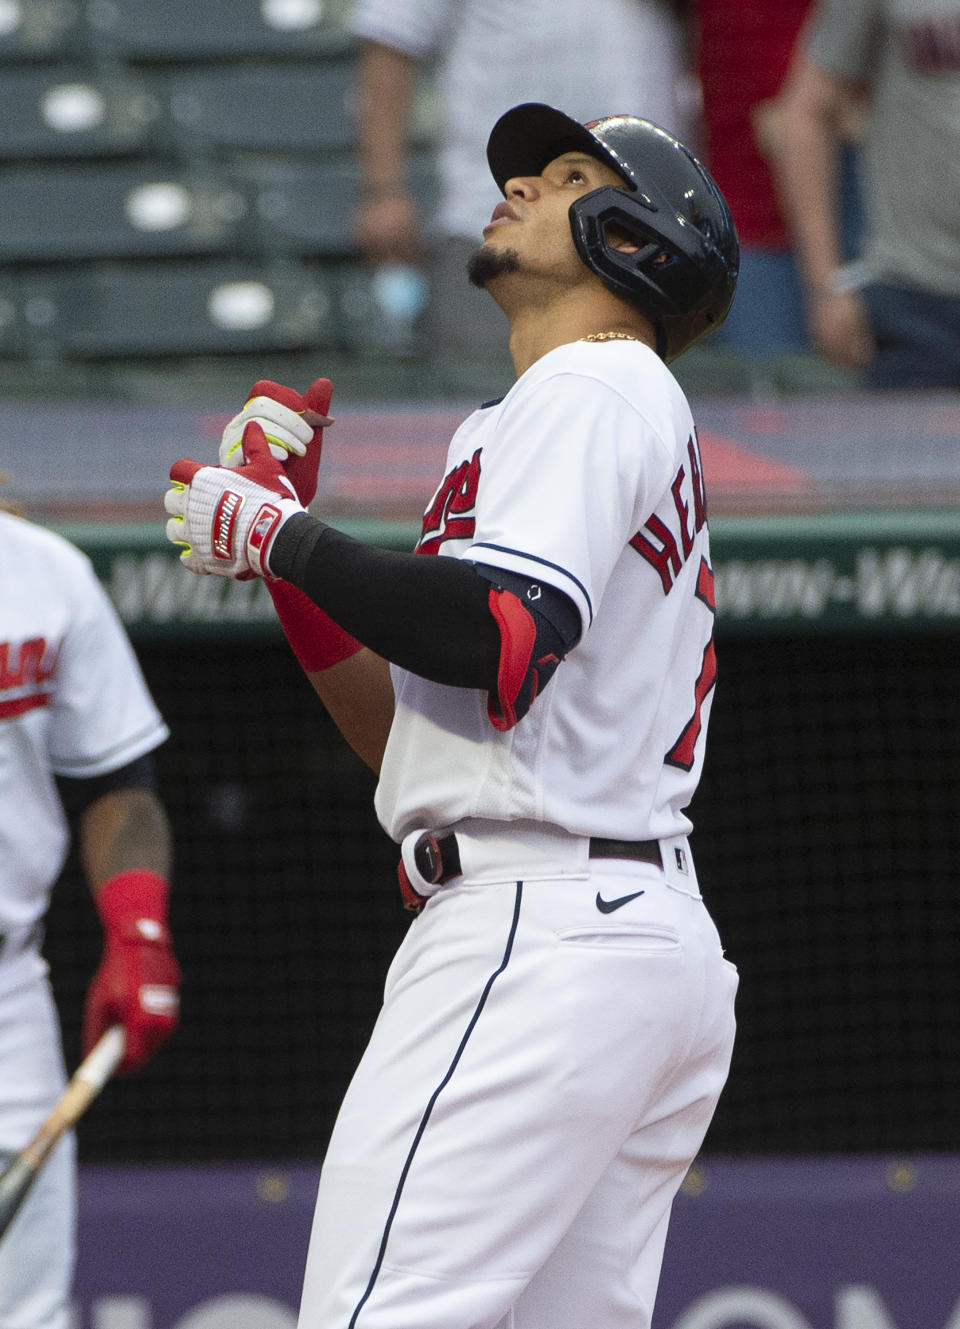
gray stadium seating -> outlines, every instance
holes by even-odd
[[[161,109],[146,82],[129,72],[100,74],[83,66],[58,64],[47,67],[13,67],[3,70],[0,79],[0,159],[112,157],[146,151],[152,145]]]
[[[44,274],[24,278],[25,303],[32,353],[48,356],[95,358],[99,357],[210,354],[270,349],[291,350],[319,344],[331,337],[332,300],[321,279],[293,265],[265,274],[261,265],[208,262],[96,266],[55,276]]]
[[[322,0],[111,0],[102,2],[87,6],[87,17],[91,38],[97,48],[123,60],[175,61],[278,56],[318,56],[343,49],[350,43],[342,25],[332,21],[329,5]]]
[[[0,167],[0,254],[5,262],[45,262],[117,257],[177,255],[232,252],[245,221],[246,202],[234,186],[207,173],[172,171],[164,163],[135,162]]]
[[[251,198],[251,223],[266,250],[304,255],[342,257],[356,253],[353,220],[359,196],[359,169],[354,155],[331,155],[325,159],[318,157],[306,160],[272,157],[234,165],[233,176]],[[411,169],[413,187],[418,196],[428,198],[433,187],[433,174],[430,160],[424,156],[414,159]]]
[[[248,172],[237,168],[237,178],[247,183],[252,201],[252,221],[267,248],[294,253],[316,255],[339,255],[352,253],[355,249],[352,221],[357,195],[357,168],[351,160],[332,160],[328,162],[268,159],[258,163]]]
[[[24,348],[22,303],[19,289],[15,280],[4,273],[0,278],[0,356],[15,357],[21,354]]]
[[[348,361],[389,349],[369,272],[356,253],[353,222],[359,187],[353,112],[356,46],[343,21],[349,0],[35,0],[5,9],[0,4],[0,133],[0,367],[7,379],[32,365],[100,375],[149,361],[176,373],[170,358],[223,365],[271,351],[282,357],[323,349]],[[434,187],[427,152],[418,170],[425,193]]]
[[[29,0],[29,2],[8,6],[0,33],[0,64],[13,64],[18,62],[70,58],[84,45],[81,6],[78,0]]]
[[[256,151],[265,153],[308,152],[350,148],[354,141],[353,114],[354,61],[347,59],[293,65],[239,64],[222,67],[211,66],[164,74],[162,84],[177,149],[185,153]]]

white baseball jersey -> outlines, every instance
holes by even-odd
[[[562,345],[536,362],[502,399],[473,413],[450,442],[446,476],[425,513],[419,552],[487,563],[558,588],[578,607],[583,634],[530,709],[510,731],[493,727],[483,691],[442,686],[393,667],[396,709],[375,798],[380,821],[406,852],[419,831],[455,830],[461,870],[430,895],[390,965],[381,1013],[347,1093],[325,1156],[304,1282],[300,1329],[649,1329],[672,1198],[701,1143],[727,1075],[734,1033],[735,968],[725,960],[686,846],[686,808],[697,785],[714,679],[713,598],[702,469],[690,410],[676,381],[654,353],[635,341]],[[593,837],[660,841],[661,862],[589,856]]]
[[[87,557],[58,535],[0,511],[0,933],[21,931],[40,920],[47,910],[51,888],[63,866],[69,833],[53,777],[93,777],[115,770],[161,744],[169,733],[148,691],[127,636]],[[35,952],[0,965],[0,995],[27,979],[41,963]]]
[[[22,1148],[48,1113],[66,1081],[57,1014],[43,959],[35,942],[20,944],[47,910],[51,889],[63,866],[69,829],[56,790],[55,776],[92,777],[117,769],[164,742],[169,733],[149,694],[125,632],[86,556],[58,535],[0,511],[0,932],[5,938],[0,955],[0,1155]],[[0,1247],[0,1322],[43,1325],[48,1329],[67,1329],[70,1318],[69,1293],[75,1254],[75,1142],[71,1133],[60,1142]]]
[[[565,344],[538,360],[500,401],[475,411],[451,439],[445,476],[425,514],[419,552],[469,559],[527,575],[567,593],[579,609],[583,635],[525,717],[509,732],[496,731],[487,716],[486,694],[441,686],[393,666],[396,710],[375,799],[386,832],[399,841],[414,828],[441,829],[469,819],[539,821],[579,835],[646,841],[686,834],[691,824],[684,811],[698,784],[716,669],[713,645],[714,598],[701,461],[691,411],[676,380],[655,353],[637,341]]]

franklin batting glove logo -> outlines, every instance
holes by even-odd
[[[214,512],[212,550],[215,557],[228,562],[233,556],[233,533],[238,515],[243,503],[243,496],[233,491],[227,490],[221,495]]]

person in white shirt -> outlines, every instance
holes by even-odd
[[[464,283],[464,272],[480,229],[497,203],[496,187],[485,171],[486,128],[515,103],[535,100],[566,107],[575,118],[586,121],[609,108],[630,109],[692,144],[698,126],[697,87],[689,38],[690,0],[355,0],[347,19],[360,44],[356,117],[362,190],[355,220],[359,248],[370,265],[419,265],[426,279],[427,303],[417,331],[424,355],[441,365],[496,363],[508,381],[507,326],[501,308]],[[436,138],[436,193],[421,191],[417,169],[418,100],[427,100]]]
[[[88,1052],[110,1025],[121,1024],[126,1034],[121,1074],[143,1065],[177,1024],[179,975],[167,920],[172,841],[167,816],[157,792],[153,753],[169,733],[151,697],[124,629],[85,555],[61,537],[14,514],[0,503],[0,1168],[28,1142],[52,1109],[66,1081],[58,1017],[42,950],[44,917],[75,826],[80,861],[104,928],[104,957],[89,986],[84,1010],[83,1045]],[[68,1329],[75,1250],[76,1205],[75,1140],[71,1133],[59,1142],[0,1244],[0,1325],[29,1329]]]

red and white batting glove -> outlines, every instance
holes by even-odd
[[[333,388],[329,379],[317,379],[302,396],[294,390],[266,379],[255,382],[242,411],[229,422],[222,434],[219,455],[221,466],[239,466],[242,458],[242,435],[249,422],[257,423],[264,430],[273,458],[283,462],[284,475],[293,485],[300,503],[307,507],[315,495],[325,427],[333,422],[328,414]],[[360,651],[361,643],[349,635],[294,586],[280,579],[267,579],[267,586],[288,641],[301,666],[310,673],[323,670]]]
[[[87,992],[83,1020],[83,1050],[85,1056],[111,1024],[122,1023],[126,1034],[125,1053],[118,1071],[124,1074],[142,1065],[172,1033],[178,1022],[180,970],[172,948],[167,919],[168,885],[162,876],[147,870],[137,869],[120,872],[103,883],[95,900],[104,928],[104,948],[102,960]]]
[[[316,379],[302,396],[292,389],[268,380],[261,380],[255,383],[243,408],[224,428],[219,449],[219,461],[222,466],[237,468],[243,463],[242,441],[246,426],[252,422],[260,425],[270,446],[270,452],[274,459],[285,463],[284,470],[302,504],[307,507],[315,495],[322,449],[323,429],[333,423],[328,413],[333,389],[330,379]]]
[[[180,559],[184,566],[199,575],[214,574],[241,580],[270,575],[267,559],[270,545],[283,524],[294,515],[305,511],[281,462],[274,458],[261,425],[250,421],[243,430],[244,463],[237,469],[206,466],[186,458],[176,461],[169,472],[174,485],[165,495],[164,506],[170,517],[165,527],[168,540],[181,547]]]

